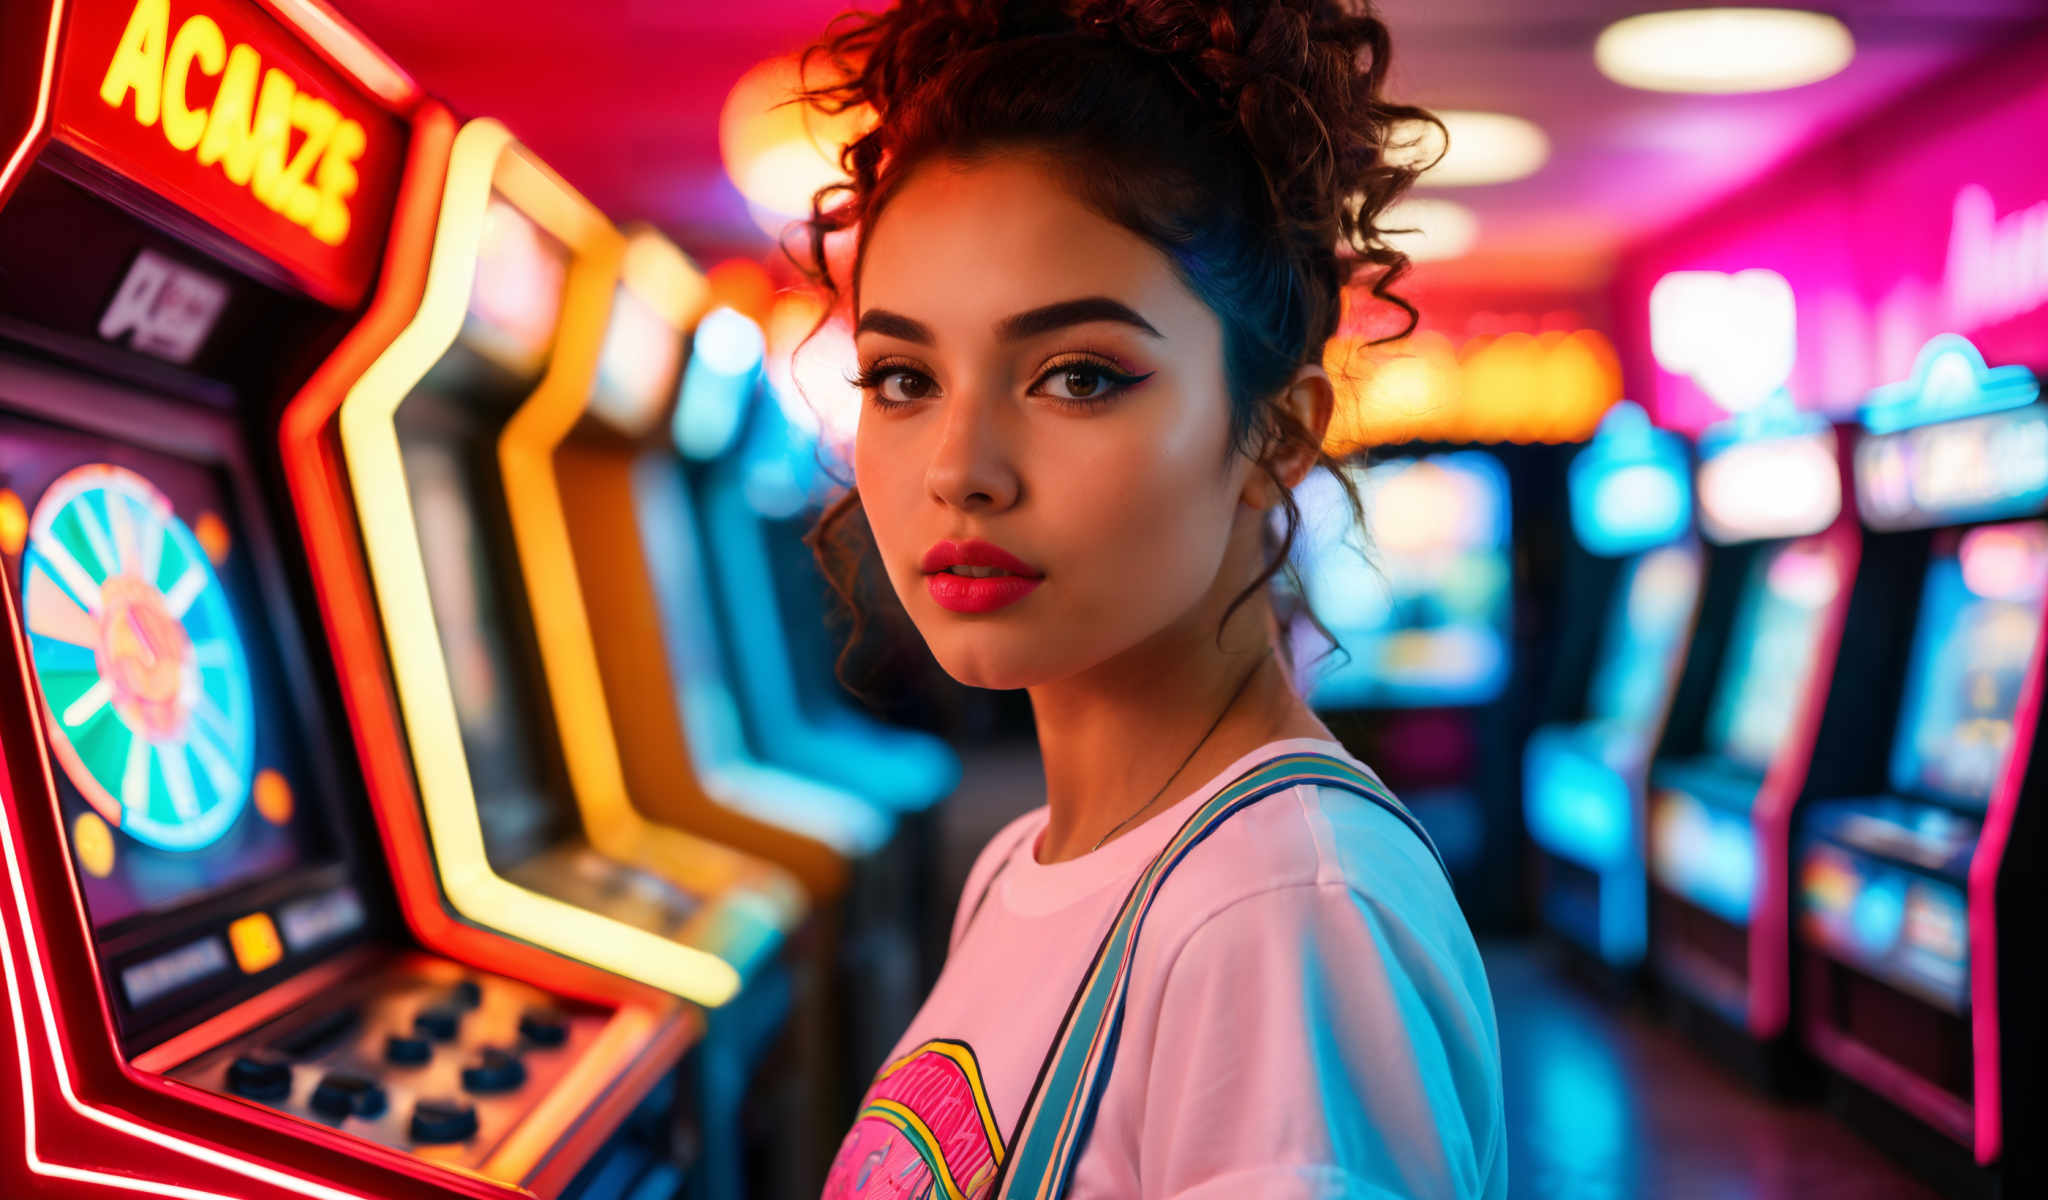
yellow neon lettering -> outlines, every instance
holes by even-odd
[[[212,19],[203,15],[195,15],[184,22],[171,42],[165,74],[162,104],[162,127],[167,140],[176,149],[189,152],[200,143],[207,126],[207,108],[192,109],[187,103],[188,76],[195,64],[202,75],[213,76],[220,74],[226,61],[227,50],[222,31]]]
[[[119,111],[133,92],[135,118],[145,127],[160,123],[167,142],[177,151],[194,152],[201,167],[217,166],[229,180],[327,245],[341,245],[351,228],[349,201],[360,184],[357,164],[368,146],[365,126],[342,115],[332,102],[301,90],[294,78],[278,67],[266,68],[258,51],[246,42],[229,46],[220,25],[211,17],[195,13],[170,32],[168,0],[137,0],[99,90],[102,101]],[[187,93],[194,73],[221,81],[210,105],[192,106]]]
[[[198,160],[203,167],[222,162],[224,172],[239,184],[246,184],[250,173],[250,130],[261,63],[257,51],[245,44],[238,44],[230,51],[221,84],[212,106],[205,134],[198,148]]]
[[[319,166],[316,181],[319,203],[310,230],[315,238],[328,245],[340,245],[347,237],[351,221],[347,200],[355,193],[359,181],[356,164],[366,148],[367,138],[363,125],[352,119],[346,119],[337,126]]]
[[[165,66],[166,43],[168,39],[168,0],[138,0],[114,54],[100,88],[100,97],[109,106],[118,109],[122,107],[130,90],[134,91],[136,118],[145,126],[155,124],[158,119]]]
[[[310,226],[319,205],[319,192],[307,181],[314,163],[322,158],[339,117],[337,111],[329,102],[301,91],[294,98],[292,109],[292,125],[306,136],[292,159],[277,189],[283,198],[283,211],[288,219],[301,226]]]
[[[265,72],[256,110],[250,150],[253,166],[252,189],[259,200],[274,210],[281,210],[288,198],[283,187],[292,125],[293,100],[297,93],[296,83],[282,70],[271,68]],[[234,180],[238,183],[252,182],[246,178]]]

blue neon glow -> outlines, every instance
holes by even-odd
[[[893,817],[854,793],[769,765],[749,746],[736,694],[722,653],[720,616],[707,578],[686,474],[675,459],[650,454],[637,466],[634,481],[638,515],[646,545],[660,549],[647,557],[651,579],[660,602],[662,631],[692,764],[707,792],[723,805],[821,842],[849,859],[868,855],[888,841],[893,831]]]
[[[1888,954],[1897,943],[1903,926],[1905,907],[1905,880],[1901,875],[1889,873],[1862,888],[1851,910],[1850,923],[1857,946],[1865,955],[1875,958]]]
[[[708,311],[698,325],[691,346],[692,356],[701,360],[706,369],[728,376],[739,377],[747,375],[760,366],[765,358],[765,336],[756,322],[728,307],[721,306]]]
[[[762,331],[753,321],[731,309],[719,307],[706,314],[696,330],[681,386],[681,396],[673,421],[672,433],[679,452],[693,461],[710,461],[729,449],[740,431],[746,408],[762,368],[765,350]]]
[[[1654,428],[1640,406],[1624,400],[1609,410],[1593,440],[1572,460],[1568,478],[1574,532],[1589,553],[1610,558],[1674,541],[1690,526],[1692,511],[1691,479],[1684,441],[1678,435]]]
[[[1893,787],[1902,793],[1933,792],[1981,809],[1987,802],[2012,749],[2016,711],[2042,622],[2040,584],[2048,572],[2048,524],[2039,521],[1972,529],[1960,552],[1939,555],[1928,569],[1891,763]],[[2010,577],[2004,594],[1982,595],[1972,588],[1965,554],[1976,555],[1980,588]]]
[[[1842,582],[1825,551],[1794,543],[1761,552],[1751,567],[1707,719],[1707,743],[1714,752],[1758,770],[1768,770],[1796,720],[1798,705],[1820,646],[1821,622]]]
[[[1577,724],[1545,726],[1531,736],[1524,758],[1524,807],[1531,838],[1551,853],[1598,874],[1598,906],[1575,921],[1584,928],[1566,930],[1608,961],[1622,967],[1641,960],[1646,942],[1645,869],[1638,812],[1642,779],[1695,605],[1701,571],[1697,543],[1687,542],[1656,549],[1630,562],[1616,591],[1588,695],[1587,720]]]
[[[1990,368],[1975,345],[1959,334],[1945,333],[1934,336],[1920,351],[1909,379],[1874,389],[1862,410],[1863,424],[1872,433],[1885,433],[1962,417],[2017,408],[2034,402],[2040,395],[2039,381],[2027,367],[2012,365]]]
[[[833,649],[825,628],[823,583],[809,567],[809,552],[788,524],[773,524],[760,503],[764,478],[807,462],[817,470],[816,446],[795,431],[772,394],[763,371],[751,371],[741,430],[732,447],[705,468],[695,494],[707,565],[705,575],[717,599],[731,663],[730,675],[748,741],[769,764],[856,794],[890,811],[922,811],[952,791],[960,777],[959,759],[943,741],[922,732],[889,726],[852,707],[833,677]]]
[[[1703,463],[1714,455],[1732,446],[1746,443],[1796,437],[1829,429],[1830,423],[1824,415],[1798,408],[1789,391],[1781,389],[1760,406],[1711,425],[1700,434],[1699,453]]]
[[[1305,518],[1302,558],[1304,582],[1313,608],[1349,656],[1333,655],[1319,663],[1310,701],[1322,709],[1486,704],[1505,687],[1510,667],[1508,636],[1511,617],[1510,506],[1507,471],[1494,455],[1474,450],[1417,458],[1400,458],[1353,470],[1361,487],[1374,562],[1361,553],[1335,482],[1318,473],[1296,490]]]
[[[1705,803],[1686,792],[1660,788],[1653,797],[1651,824],[1651,870],[1660,883],[1701,908],[1737,925],[1747,925],[1753,912],[1757,882],[1757,854],[1754,832],[1747,815]]]
[[[1525,760],[1527,822],[1531,838],[1553,853],[1598,871],[1612,870],[1637,856],[1631,790],[1613,757],[1619,749],[1601,730],[1582,726],[1547,726],[1530,737]]]

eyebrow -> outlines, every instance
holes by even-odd
[[[1106,321],[1130,325],[1156,338],[1163,338],[1162,334],[1134,310],[1107,296],[1091,296],[1053,303],[1014,314],[999,321],[994,328],[998,339],[1005,342],[1021,340],[1077,324]],[[869,309],[859,320],[855,333],[875,333],[931,346],[937,340],[928,326],[905,315],[882,309]]]

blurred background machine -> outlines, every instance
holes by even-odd
[[[1840,697],[1829,714],[1858,746],[1891,750],[1845,757],[1845,775],[1803,815],[1796,848],[1795,931],[1805,1044],[1834,1072],[1848,1109],[1954,1189],[1976,1191],[2013,1159],[2039,1156],[2035,1140],[2015,1133],[2041,1121],[2041,1022],[2001,1016],[2042,1011],[2041,976],[2028,962],[2041,941],[2044,910],[2039,816],[2021,807],[2042,795],[2035,750],[2041,690],[2041,632],[2048,610],[2048,422],[2034,375],[2026,367],[1989,367],[1967,339],[1942,334],[1922,349],[1910,377],[1871,394],[1854,463],[1859,506],[1873,560],[1886,553],[1893,580],[1918,569],[1925,583],[1873,592],[1883,636],[1870,639],[1869,687]]]
[[[854,643],[803,535],[843,488],[857,414],[847,321],[790,270],[788,232],[864,117],[787,106],[798,51],[840,7],[816,0],[728,8],[510,0],[39,0],[0,7],[0,574],[10,670],[0,674],[0,950],[8,993],[0,1077],[1,1195],[803,1197],[941,962],[960,877],[993,828],[1043,799],[1026,704],[946,679],[873,569],[853,578],[874,619]],[[1292,627],[1299,686],[1432,828],[1484,943],[1500,1009],[1514,1195],[1724,1195],[2029,1196],[2048,1190],[2040,1155],[2041,730],[2048,433],[2033,380],[2048,366],[2047,15],[2035,0],[1854,0],[1819,11],[1385,0],[1400,63],[1393,91],[1444,116],[1450,149],[1391,214],[1419,326],[1355,290],[1325,356],[1340,397],[1328,444],[1365,496],[1368,535],[1346,541],[1330,480],[1303,486],[1302,593],[1326,628]]]
[[[1612,968],[1625,971],[1641,964],[1647,943],[1646,776],[1682,665],[1698,603],[1703,554],[1692,530],[1692,480],[1686,444],[1679,436],[1652,428],[1640,406],[1624,401],[1611,409],[1594,438],[1573,460],[1569,475],[1571,521],[1578,553],[1561,584],[1563,608],[1585,616],[1567,628],[1552,678],[1558,719],[1532,732],[1523,760],[1526,825],[1538,858],[1538,906],[1542,922]]]
[[[1770,404],[1703,434],[1697,480],[1701,528],[1710,546],[1700,612],[1665,734],[1648,776],[1649,961],[1707,1035],[1734,1034],[1728,1044],[1773,1082],[1781,1078],[1790,1016],[1788,881],[1792,813],[1819,759],[1814,749],[1823,710],[1828,703],[1858,570],[1860,538],[1843,482],[1846,436],[1819,417],[1793,415]]]

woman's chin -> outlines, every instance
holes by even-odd
[[[982,628],[925,629],[927,642],[940,666],[956,681],[967,686],[991,690],[1020,690],[1070,675],[1062,656],[1047,654],[1044,639],[1031,637],[1023,632]]]

